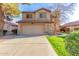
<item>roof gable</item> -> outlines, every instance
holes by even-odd
[[[42,10],[44,10],[48,12],[50,12],[52,11],[45,8],[41,8],[35,11],[36,12]]]

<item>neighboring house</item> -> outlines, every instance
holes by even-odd
[[[30,11],[21,11],[22,13],[22,20],[20,21],[18,21],[18,30],[19,34],[24,34],[31,35],[35,35],[48,34],[58,34],[60,30],[59,28],[60,24],[59,19],[59,14],[56,14],[59,12],[56,10],[52,12],[51,11],[51,10],[44,8],[38,8],[40,9],[36,9],[32,11],[28,10]],[[28,8],[33,9],[31,7]]]
[[[79,30],[79,21],[72,21],[74,22],[70,22],[63,25],[60,27],[66,32],[71,32],[75,30]]]

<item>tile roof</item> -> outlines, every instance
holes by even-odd
[[[63,27],[74,26],[79,26],[79,21],[73,21],[75,22],[70,22],[63,25],[62,24]]]

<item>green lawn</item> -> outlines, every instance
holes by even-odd
[[[64,37],[52,36],[47,36],[48,40],[51,44],[52,48],[54,48],[56,52],[59,56],[70,56],[70,55],[66,50],[65,46],[65,42],[64,39],[65,41]]]

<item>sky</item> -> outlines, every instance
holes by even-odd
[[[77,3],[77,7],[76,5],[73,15],[70,15],[70,19],[69,22],[78,21],[79,21],[79,3]],[[33,9],[33,7],[38,8],[42,6],[44,6],[46,5],[41,4],[41,6],[37,7],[35,7],[34,3],[32,7],[31,5],[32,9],[29,9],[29,6],[22,6],[20,5],[19,7],[21,11],[24,10],[24,11],[27,10],[27,11],[30,10],[31,11],[36,9]],[[16,16],[13,21],[14,22],[22,19],[22,18],[21,14],[20,17],[17,18]],[[47,5],[49,6],[53,5],[51,4],[51,3]],[[37,5],[38,5],[38,4],[37,3]],[[50,9],[50,8],[49,7],[49,9]]]
[[[33,3],[29,5],[25,4],[19,4],[19,7],[20,11],[26,12],[24,11],[29,12],[33,12],[41,8],[45,8],[51,10],[51,9],[55,9],[56,7],[56,3]]]
[[[78,2],[76,8],[75,6],[74,14],[70,16],[70,22],[75,21],[79,21],[79,4]]]

